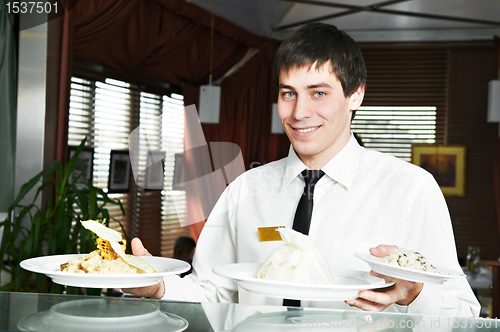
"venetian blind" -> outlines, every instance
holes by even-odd
[[[68,127],[68,145],[78,145],[84,137],[88,137],[87,146],[94,148],[93,184],[107,191],[111,150],[128,150],[128,138],[133,129],[140,127],[139,169],[146,169],[147,151],[154,150],[166,151],[163,190],[145,190],[145,172],[141,172],[136,179],[132,179],[130,193],[120,194],[110,194],[111,197],[120,199],[126,210],[126,215],[122,216],[118,207],[110,207],[110,214],[121,222],[130,238],[139,236],[152,254],[171,257],[173,252],[173,244],[179,235],[189,235],[189,229],[180,227],[180,222],[186,213],[184,193],[171,190],[175,159],[174,153],[183,151],[184,117],[183,96],[175,94],[170,96],[145,92],[139,86],[118,80],[109,79],[101,80],[73,77],[70,95],[70,113]],[[113,229],[121,230],[117,222],[109,224]]]
[[[378,150],[378,151],[390,154],[407,161],[411,161],[411,150],[413,144],[434,144],[436,137],[436,106],[362,106],[356,112],[355,118],[351,126],[352,130],[360,136],[365,147]]]
[[[396,48],[392,45],[361,45],[368,73],[367,86],[363,106],[358,110],[352,125],[353,131],[359,134],[367,148],[371,148],[394,155],[410,162],[412,144],[433,143],[445,144],[446,129],[445,125],[448,63],[448,49],[437,47],[408,46]]]
[[[109,172],[110,154],[111,149],[118,150],[127,149],[128,145],[127,140],[131,126],[131,115],[130,84],[114,80],[107,80],[103,82],[89,80],[73,77],[71,81],[70,104],[68,130],[68,145],[79,145],[83,139],[87,137],[86,146],[94,148],[94,167],[92,177],[94,186],[107,190]],[[121,232],[120,225],[114,220],[119,220],[127,233],[129,233],[131,221],[129,214],[130,208],[130,196],[126,194],[110,194],[110,197],[121,201],[126,212],[125,217],[118,206],[109,205],[108,209],[111,216],[110,227]]]

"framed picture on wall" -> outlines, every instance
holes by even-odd
[[[70,175],[68,181],[70,183],[74,183],[76,187],[80,190],[85,187],[85,183],[92,183],[93,170],[94,148],[88,147],[84,147],[80,153],[77,160],[73,171]],[[73,156],[78,146],[69,146],[68,161]]]
[[[145,185],[145,189],[150,190],[162,190],[164,187],[164,167],[165,151],[148,151],[147,156],[147,163]]]
[[[466,150],[465,146],[447,145],[412,145],[412,163],[425,169],[433,175],[445,196],[450,197],[465,197],[465,164]]]
[[[129,151],[121,150],[111,150],[110,157],[110,163],[108,183],[108,193],[128,193],[130,189],[131,173],[131,165],[130,160]]]
[[[176,153],[175,156],[174,172],[173,177],[172,189],[175,190],[185,190],[183,182],[184,178],[183,174],[184,160],[184,154],[182,153]]]

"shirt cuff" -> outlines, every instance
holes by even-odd
[[[181,286],[180,288],[179,282],[181,278],[176,275],[169,275],[171,276],[166,276],[163,278],[164,286],[164,293],[161,299],[176,300],[183,296],[177,292],[176,291],[176,290],[180,290]]]
[[[432,287],[427,284],[424,284],[422,290],[415,300],[406,308],[408,308],[407,313],[410,314],[435,314],[440,312],[442,304],[441,298]]]
[[[408,311],[408,306],[404,305],[400,305],[396,303],[394,303],[394,307],[395,307],[398,313],[407,313]]]

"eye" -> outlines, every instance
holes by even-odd
[[[314,96],[317,97],[323,97],[327,94],[325,92],[317,91],[318,92],[314,92]]]
[[[290,91],[286,91],[288,92],[283,92],[282,95],[284,98],[293,98],[295,97],[295,93],[294,93]]]

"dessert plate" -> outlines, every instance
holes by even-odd
[[[213,272],[218,275],[233,279],[239,286],[248,291],[271,297],[316,301],[341,301],[357,299],[359,291],[383,288],[393,285],[393,282],[386,282],[382,279],[371,276],[368,272],[354,270],[340,269],[332,269],[334,284],[310,284],[286,282],[262,279],[257,278],[256,275],[262,264],[258,263],[236,263],[221,266],[214,268]]]
[[[28,259],[21,262],[20,265],[23,269],[33,272],[44,274],[51,278],[53,282],[64,285],[77,287],[96,288],[131,288],[148,286],[153,285],[161,281],[163,277],[173,274],[180,274],[187,271],[191,268],[189,263],[180,260],[168,258],[149,256],[140,257],[156,269],[157,273],[125,274],[95,274],[73,273],[64,272],[60,271],[60,265],[85,255],[87,254],[69,254],[67,255],[59,255],[45,256]]]
[[[449,280],[466,278],[465,274],[454,271],[443,267],[435,266],[437,270],[442,273],[436,273],[432,272],[415,270],[410,268],[402,267],[389,264],[382,262],[382,259],[366,253],[354,253],[355,257],[359,258],[367,263],[373,271],[387,276],[410,281],[422,283],[434,283],[441,284]]]

